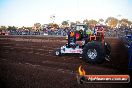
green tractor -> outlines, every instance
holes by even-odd
[[[80,57],[87,62],[92,63],[101,63],[105,60],[109,60],[110,59],[109,57],[111,52],[111,48],[109,43],[105,42],[104,37],[104,27],[106,26],[95,26],[93,30],[88,29],[87,25],[81,24],[77,24],[74,28],[73,30],[68,32],[68,43],[55,51],[55,54],[59,56],[61,55],[68,54],[80,54]]]

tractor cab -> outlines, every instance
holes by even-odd
[[[88,29],[87,25],[82,24],[78,24],[77,26],[76,24],[75,30],[76,34],[75,37],[76,35],[76,40],[81,40],[89,35],[88,34],[87,31],[88,33]]]
[[[86,31],[87,33],[88,27],[86,25],[82,24],[77,24],[72,31],[69,31],[68,36],[68,45],[66,46],[71,47],[75,47],[79,45],[80,46],[82,46],[82,40],[85,40],[83,39],[87,37]]]
[[[78,26],[77,24],[75,28],[77,32],[78,31],[83,31],[83,33],[86,33],[86,29],[87,31],[88,29],[87,25],[82,24],[78,24]]]

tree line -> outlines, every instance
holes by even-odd
[[[102,19],[102,18],[97,21],[97,20],[92,19],[88,20],[88,19],[83,20],[83,21],[82,23],[87,25],[89,28],[93,28],[96,24],[101,24],[106,25],[109,29],[118,28],[132,28],[132,22],[129,20],[125,18],[123,18],[120,20],[116,19],[118,18],[112,17],[108,17],[106,20]],[[24,27],[24,26],[20,28],[13,26],[7,26],[9,27],[4,26],[0,26],[0,30],[23,30],[27,29],[25,30],[39,31],[47,27],[54,30],[58,28],[63,28],[63,29],[67,27],[71,27],[69,26],[74,25],[82,22],[78,21],[74,22],[64,21],[60,24],[62,25],[60,25],[56,23],[51,23],[42,25],[39,23],[34,23],[33,27]]]

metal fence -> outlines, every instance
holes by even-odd
[[[7,35],[46,35],[61,36],[67,36],[68,30],[60,29],[55,30],[54,31],[52,30],[35,31],[26,31],[28,30],[24,31],[14,30],[7,31],[5,32],[9,34]],[[131,29],[127,30],[120,30],[122,29],[118,30],[120,29],[113,30],[109,29],[110,30],[106,30],[104,33],[105,37],[122,37],[126,35],[129,35],[132,31]]]

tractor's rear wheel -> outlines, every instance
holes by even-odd
[[[94,41],[89,43],[88,43],[84,46],[82,56],[85,61],[91,63],[102,63],[104,60],[104,51],[101,43],[99,42]]]

